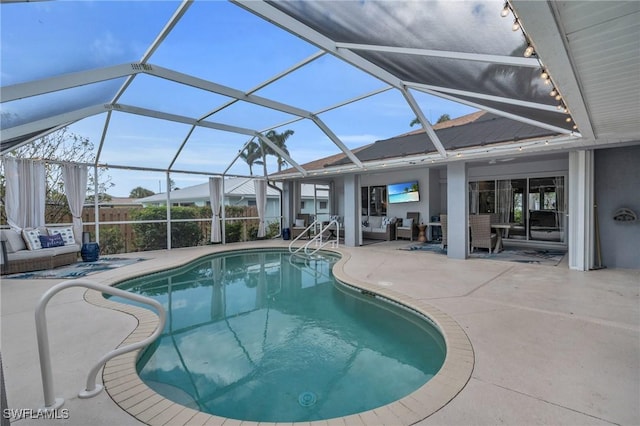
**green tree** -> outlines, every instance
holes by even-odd
[[[50,223],[60,222],[69,212],[68,205],[64,191],[64,187],[60,162],[93,163],[95,159],[94,144],[87,138],[70,132],[66,126],[58,130],[13,150],[8,154],[17,158],[38,158],[52,161],[45,165],[46,181],[46,203],[45,220]],[[98,175],[99,184],[98,189],[100,202],[108,196],[107,191],[113,184],[106,168],[98,168]],[[3,167],[0,171],[0,197],[4,205],[5,197],[5,178]],[[88,185],[87,192],[93,194],[95,187],[95,175],[90,168],[88,175]],[[6,212],[2,208],[1,219],[6,224]]]
[[[436,123],[440,123],[451,120],[449,114],[442,114],[438,119]],[[411,127],[412,127],[417,124],[420,124],[420,122],[418,118],[416,117],[411,121],[410,126]]]
[[[132,189],[129,195],[129,198],[144,198],[155,194],[154,192],[148,189],[139,186]]]
[[[262,153],[261,146],[255,142],[251,141],[242,152],[239,157],[249,165],[250,175],[253,175],[253,165],[263,165],[262,157]]]
[[[280,134],[274,130],[270,130],[264,135],[285,153],[289,156],[289,152],[286,143],[287,139],[294,134],[294,130],[286,130]],[[269,147],[267,154],[276,156],[277,160],[278,172],[282,171],[282,167],[286,164],[286,162],[279,153]]]

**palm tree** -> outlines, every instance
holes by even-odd
[[[442,114],[438,119],[436,123],[436,124],[439,123],[451,120],[449,114]],[[420,122],[416,116],[411,122],[410,125],[410,127],[412,127],[417,124],[420,124]]]
[[[274,130],[270,130],[264,135],[286,154],[289,155],[289,152],[286,146],[286,140],[295,133],[293,130],[286,130],[280,134]],[[266,149],[266,154],[273,155],[277,157],[278,172],[281,171],[283,166],[286,162],[279,153],[276,152],[271,148]]]
[[[253,175],[253,165],[261,165],[264,163],[258,160],[262,155],[261,146],[255,142],[251,141],[246,147],[240,155],[240,158],[244,160],[248,164],[250,171],[250,175]]]

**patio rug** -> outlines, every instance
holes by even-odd
[[[84,262],[80,261],[74,264],[60,267],[53,269],[29,272],[4,276],[5,279],[57,279],[76,278],[83,277],[90,274],[104,271],[136,263],[145,260],[144,258],[129,258],[107,257],[102,257],[94,262]]]
[[[561,262],[567,251],[559,250],[537,249],[526,248],[528,249],[505,248],[500,253],[491,253],[481,250],[470,254],[469,257],[522,263],[537,264],[556,266]],[[411,245],[407,247],[400,248],[400,250],[419,251],[426,251],[446,255],[447,251],[441,248],[440,244],[434,243],[420,243]]]

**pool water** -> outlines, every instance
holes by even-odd
[[[185,267],[131,280],[117,287],[158,299],[167,309],[167,324],[161,337],[143,353],[137,364],[139,375],[147,385],[165,397],[186,406],[219,416],[248,421],[283,422],[313,421],[343,416],[372,409],[395,401],[417,389],[435,375],[445,360],[445,345],[442,336],[426,319],[335,282],[330,269],[339,258],[326,254],[307,261],[281,250],[258,250],[225,253],[198,260]]]

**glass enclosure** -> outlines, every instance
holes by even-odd
[[[566,243],[566,209],[565,176],[475,181],[469,183],[469,214],[495,214],[497,219],[500,223],[508,223],[511,227],[505,232],[504,239],[557,242]]]

